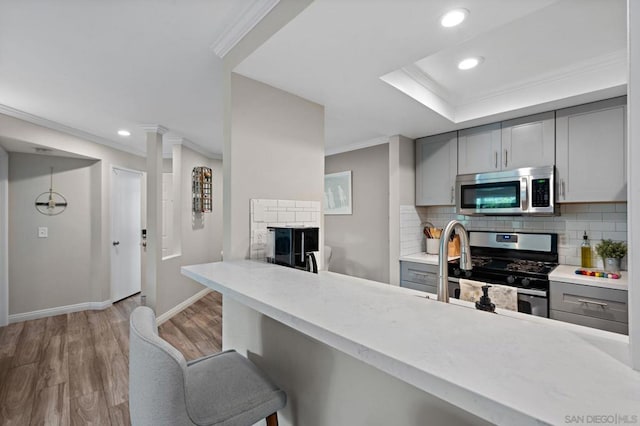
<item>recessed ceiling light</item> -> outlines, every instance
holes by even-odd
[[[460,8],[461,9],[455,9],[448,12],[442,17],[440,22],[443,27],[453,27],[458,25],[464,21],[469,12],[468,10]]]
[[[473,68],[480,64],[482,61],[483,63],[484,58],[480,57],[470,57],[472,58],[467,58],[459,62],[458,67],[461,70],[468,70]]]
[[[118,135],[122,136],[123,137],[127,137],[131,135],[131,133],[127,130],[122,129],[117,131]]]

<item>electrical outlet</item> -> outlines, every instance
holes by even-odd
[[[47,238],[48,236],[48,228],[46,227],[38,227],[38,238]]]

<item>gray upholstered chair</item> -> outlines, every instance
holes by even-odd
[[[134,426],[227,425],[249,426],[266,417],[267,425],[277,425],[277,411],[286,405],[286,394],[276,386],[249,360],[233,351],[227,351],[188,362],[178,350],[158,336],[156,319],[153,311],[147,307],[137,307],[130,316],[129,401],[131,421]]]

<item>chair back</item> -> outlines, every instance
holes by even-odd
[[[138,426],[183,425],[189,425],[193,424],[187,413],[185,399],[185,376],[187,364],[182,354],[158,335],[156,319],[153,310],[148,307],[141,306],[136,308],[132,313],[130,319],[129,391],[129,406],[132,425]]]

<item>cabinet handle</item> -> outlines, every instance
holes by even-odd
[[[498,169],[498,151],[495,151],[494,153],[495,155],[494,168]]]
[[[604,308],[609,305],[606,303],[591,300],[583,299],[578,299],[579,302],[589,304],[594,304],[602,307],[603,308]]]
[[[451,186],[450,193],[450,200],[453,204],[454,200],[454,188],[455,187]]]
[[[565,198],[565,184],[564,179],[561,179],[561,194],[562,198]]]
[[[504,163],[505,169],[508,165],[508,150],[505,149],[504,154],[505,156]]]

